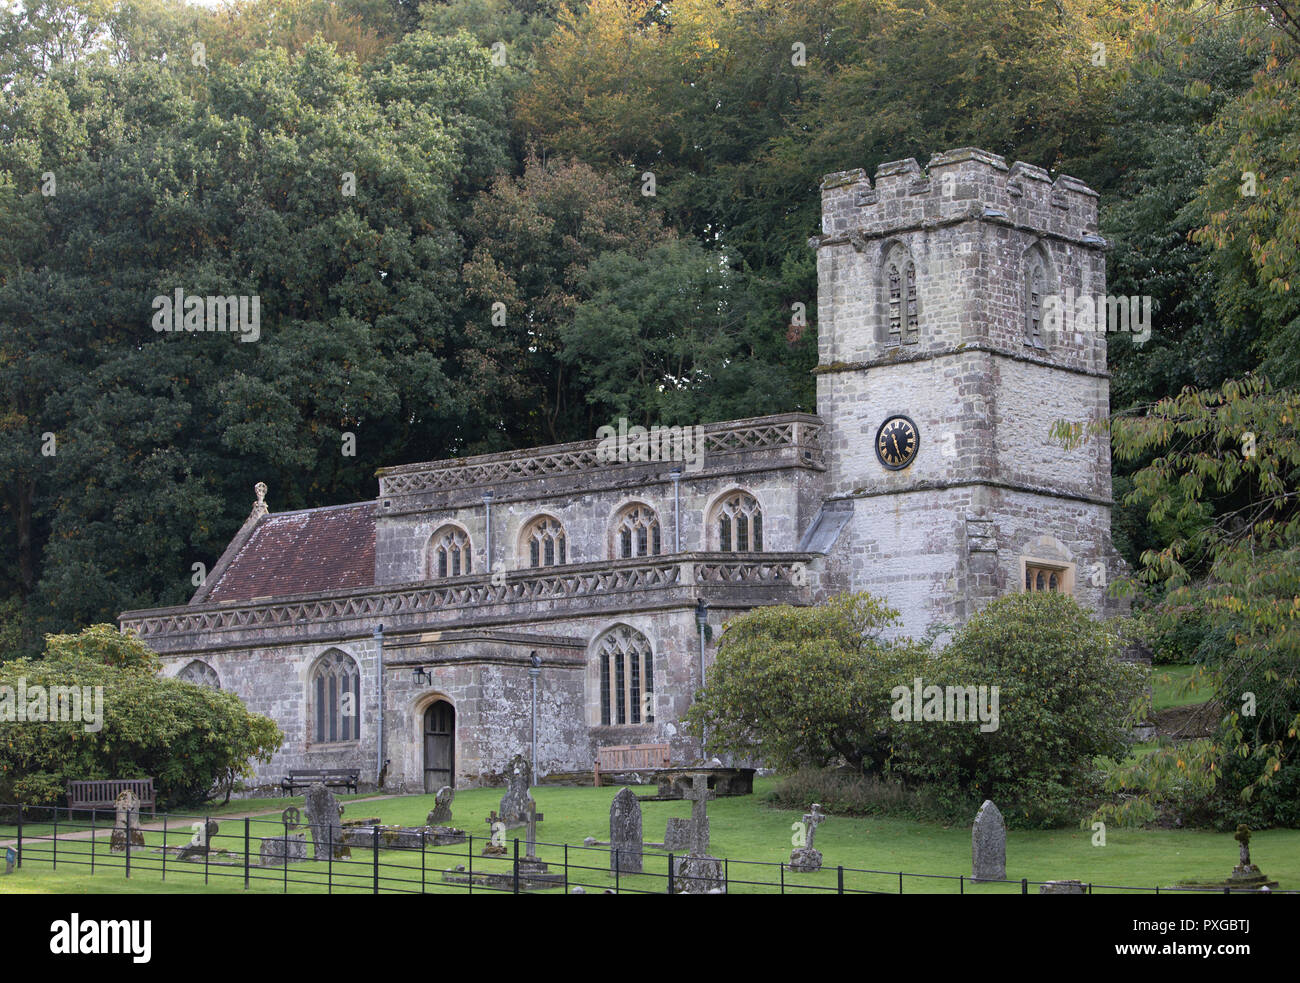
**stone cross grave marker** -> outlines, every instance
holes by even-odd
[[[683,797],[692,801],[692,831],[691,854],[697,856],[707,856],[709,845],[709,829],[706,802],[716,797],[716,793],[707,787],[708,776],[702,773],[695,773],[692,777],[692,789],[683,793]]]
[[[823,860],[821,852],[814,847],[817,827],[827,818],[819,804],[813,803],[809,812],[802,816],[804,831],[804,841],[802,846],[798,846],[792,851],[789,866],[792,871],[801,872],[814,872],[821,869]]]
[[[503,855],[507,852],[504,842],[504,832],[507,826],[497,811],[493,810],[485,820],[489,826],[489,838],[482,851],[482,855],[486,856],[495,855]]]
[[[972,879],[976,881],[1006,880],[1006,829],[1002,815],[994,803],[987,799],[980,808],[972,828]]]
[[[544,819],[544,814],[537,811],[535,801],[530,798],[528,804],[527,816],[526,853],[526,860],[536,860],[536,824]]]
[[[641,873],[643,868],[642,813],[639,801],[632,789],[625,786],[615,795],[610,808],[610,861],[612,870],[616,862],[620,872]]]

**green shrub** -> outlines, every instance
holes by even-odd
[[[102,728],[88,732],[84,720],[18,721],[0,699],[0,802],[53,805],[64,792],[66,780],[154,777],[160,806],[174,807],[200,802],[232,770],[239,775],[250,772],[250,760],[268,761],[284,738],[272,720],[249,712],[235,695],[156,675],[157,657],[137,640],[121,635],[110,625],[99,625],[74,636],[49,636],[44,660],[19,659],[0,664],[0,685],[18,689],[20,679],[29,693],[36,687],[102,688]],[[16,694],[8,697],[11,712]]]

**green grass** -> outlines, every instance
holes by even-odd
[[[1200,667],[1193,665],[1166,665],[1153,667],[1150,679],[1153,690],[1153,709],[1157,711],[1170,708],[1202,703],[1211,698],[1214,694],[1208,680],[1195,678]]]
[[[1236,844],[1228,834],[1189,830],[1108,830],[1106,847],[1093,847],[1091,830],[1010,831],[1006,873],[1011,880],[1077,879],[1102,885],[1166,888],[1188,880],[1215,880],[1227,875],[1236,860]],[[241,867],[209,867],[209,886],[203,887],[203,866],[168,861],[166,881],[162,881],[161,856],[146,851],[162,844],[162,833],[146,834],[147,850],[134,849],[131,880],[123,878],[123,855],[109,855],[106,838],[95,843],[96,871],[90,874],[90,842],[60,839],[58,870],[53,869],[49,843],[28,843],[23,869],[0,879],[0,893],[175,892],[243,892],[243,820],[231,820],[213,841],[214,850],[227,849]],[[970,831],[967,825],[947,827],[898,819],[832,817],[818,830],[817,843],[829,868],[815,874],[784,874],[788,892],[836,886],[836,864],[884,873],[845,873],[845,888],[898,892],[898,870],[914,874],[970,874]],[[778,863],[788,859],[796,812],[769,808],[763,800],[772,780],[758,780],[754,796],[711,801],[712,853],[729,860],[732,893],[775,891],[780,878]],[[585,836],[608,837],[608,807],[616,788],[540,787],[533,792],[545,819],[539,826],[539,840],[569,845],[569,863],[595,869],[570,874],[593,892],[614,884],[606,852],[582,849]],[[1284,888],[1300,888],[1300,829],[1257,832],[1252,840],[1252,857]],[[488,829],[483,817],[498,806],[501,789],[469,789],[456,794],[454,823],[475,835],[473,870],[509,872],[510,861],[479,856]],[[381,849],[381,890],[421,890],[421,853]],[[421,825],[434,797],[414,795],[351,808],[357,818],[378,814],[386,823]],[[465,845],[430,849],[425,856],[425,891],[463,893],[465,887],[441,884],[439,870],[471,862]],[[334,863],[334,891],[339,894],[372,890],[371,850],[354,848],[354,864]],[[667,855],[647,850],[644,875],[622,875],[620,889],[665,891]],[[660,840],[668,816],[689,816],[689,802],[643,802],[644,839]],[[290,866],[291,893],[324,893],[327,864],[311,862]],[[904,877],[904,893],[957,893],[958,881]],[[275,894],[284,890],[282,869],[256,870],[249,891]],[[167,842],[176,846],[189,838],[188,821],[172,817]],[[1019,885],[970,885],[961,885],[967,893],[1018,893]],[[541,846],[541,858],[557,863],[564,858],[563,847]],[[773,866],[757,867],[741,861],[769,861]],[[275,824],[266,824],[261,832],[274,836]],[[770,886],[744,885],[745,880],[770,882]],[[523,836],[523,830],[510,830],[507,837]]]

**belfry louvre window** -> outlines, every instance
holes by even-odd
[[[527,564],[533,568],[567,563],[566,535],[563,528],[559,522],[549,517],[541,517],[531,522],[525,533],[523,539],[527,553]]]
[[[755,498],[743,492],[736,492],[724,498],[715,508],[715,520],[718,533],[718,549],[723,552],[761,552],[763,548],[763,519],[761,509]]]
[[[311,697],[313,720],[312,732],[316,743],[346,742],[359,740],[360,710],[359,671],[355,662],[343,652],[334,651],[326,654],[317,665],[311,676]]]
[[[620,512],[615,523],[615,542],[616,558],[629,558],[656,555],[661,554],[661,530],[658,518],[654,511],[646,506],[637,504],[627,507]]]
[[[1044,348],[1042,326],[1045,276],[1041,266],[1035,263],[1030,268],[1026,276],[1025,317],[1025,343],[1037,348]]]
[[[909,261],[904,263],[901,272],[898,265],[891,263],[887,268],[889,341],[890,345],[918,343],[919,339],[919,307],[915,264]]]
[[[602,639],[596,652],[600,663],[600,721],[602,725],[633,725],[654,722],[654,677],[653,656],[648,640],[645,636],[629,628],[621,627],[610,631]]]
[[[464,531],[454,526],[445,526],[434,534],[431,543],[430,565],[432,575],[437,578],[457,577],[472,573],[472,557],[469,539]]]

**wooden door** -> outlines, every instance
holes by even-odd
[[[424,786],[426,793],[435,793],[444,786],[455,786],[454,770],[455,750],[455,713],[451,703],[440,701],[431,705],[426,711],[424,717]]]

